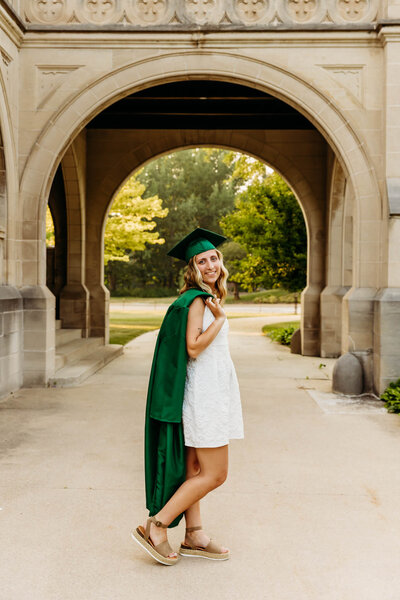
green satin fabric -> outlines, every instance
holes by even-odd
[[[186,336],[187,319],[190,305],[197,296],[210,296],[205,292],[195,289],[185,291],[169,308],[160,329],[154,353],[148,388],[145,427],[145,465],[146,505],[151,516],[159,512],[165,504],[185,480],[185,451],[182,420],[182,408],[187,365]],[[181,514],[169,526],[177,526],[183,515]]]

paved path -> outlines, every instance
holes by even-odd
[[[240,379],[245,419],[245,440],[232,442],[230,449],[230,473],[227,482],[204,499],[203,518],[208,530],[231,549],[232,559],[223,563],[183,558],[175,568],[155,564],[130,539],[130,529],[144,518],[142,439],[145,393],[155,335],[154,331],[131,342],[125,353],[77,389],[22,390],[0,405],[0,437],[3,446],[0,461],[0,600],[173,600],[217,598],[229,600],[398,600],[400,596],[400,417],[376,410],[352,412],[344,407],[339,415],[325,410],[310,395],[306,387],[320,393],[329,389],[329,374],[333,361],[295,356],[258,334],[265,319],[249,318],[230,320],[232,353]],[[171,545],[178,546],[183,534],[183,524],[171,531]]]
[[[237,304],[226,304],[224,308],[227,315],[243,316],[254,315],[252,316],[293,315],[295,311],[294,304],[273,304],[251,303],[239,303]],[[145,302],[135,301],[136,302],[128,301],[116,302],[114,301],[110,303],[110,312],[140,313],[149,313],[164,314],[168,308],[168,303],[161,302],[156,300],[153,302],[149,300]],[[298,304],[296,313],[301,314],[301,304]]]

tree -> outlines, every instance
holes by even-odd
[[[142,197],[145,190],[145,186],[132,177],[120,190],[114,201],[106,223],[104,239],[104,259],[108,281],[111,291],[115,291],[116,283],[115,279],[116,271],[114,263],[118,261],[128,261],[132,253],[146,248],[146,244],[155,245],[164,244],[165,241],[155,229],[157,224],[155,218],[161,219],[166,217],[168,213],[168,208],[162,208],[162,200],[155,195],[147,198]]]
[[[247,255],[241,259],[237,267],[238,271],[235,275],[235,279],[241,286],[250,291],[260,287],[270,288],[281,287],[294,292],[304,288],[306,281],[306,266],[307,236],[302,212],[294,195],[279,175],[273,173],[261,180],[257,177],[237,198],[234,211],[221,219],[223,233],[246,249]]]
[[[147,244],[164,244],[165,240],[159,236],[159,232],[153,231],[157,225],[153,218],[165,218],[168,213],[168,209],[162,209],[162,201],[157,196],[142,198],[145,186],[132,177],[120,190],[114,201],[106,223],[104,241],[105,252],[104,257],[105,265],[110,260],[129,261],[129,253],[138,250],[144,250]]]
[[[146,195],[156,194],[163,199],[163,204],[170,211],[165,219],[156,219],[158,231],[170,248],[189,232],[197,226],[215,231],[222,232],[219,224],[221,217],[233,209],[235,195],[239,185],[238,181],[231,178],[234,166],[224,162],[228,151],[212,148],[199,148],[185,150],[162,156],[145,166],[136,176],[146,187]],[[132,258],[137,266],[136,273],[137,286],[150,285],[167,288],[173,291],[180,287],[181,274],[183,265],[181,261],[173,260],[166,255],[165,248],[152,247],[140,252],[135,252]]]
[[[239,287],[241,275],[241,261],[246,257],[247,253],[245,248],[236,242],[232,241],[227,241],[220,248],[223,254],[224,264],[229,272],[229,283],[233,284],[234,295],[234,299],[239,300]]]

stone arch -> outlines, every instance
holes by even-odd
[[[346,315],[342,347],[345,352],[350,345],[354,349],[370,348],[373,344],[373,299],[384,275],[378,264],[376,247],[383,242],[366,238],[366,231],[370,230],[371,223],[382,223],[383,205],[374,167],[369,159],[367,147],[346,112],[340,110],[335,101],[303,78],[278,65],[226,51],[210,51],[200,48],[185,53],[183,62],[181,52],[172,52],[159,56],[153,56],[115,69],[108,74],[94,81],[63,104],[51,118],[38,137],[26,162],[21,179],[21,192],[24,204],[24,215],[33,215],[36,222],[36,253],[31,257],[36,269],[27,270],[26,283],[40,286],[44,280],[44,262],[41,258],[44,246],[44,210],[49,188],[57,164],[61,159],[72,138],[76,137],[89,121],[103,109],[131,93],[159,84],[192,79],[207,79],[247,85],[273,95],[292,106],[312,122],[334,152],[344,171],[354,193],[354,207],[352,287],[346,295],[343,303]],[[312,329],[319,314],[321,285],[308,288],[312,319],[303,315],[303,327]],[[107,294],[99,284],[96,292],[87,283],[95,307],[95,293],[99,294],[97,305],[103,304]],[[90,330],[99,336],[106,326],[103,322]],[[319,345],[318,330],[314,329],[316,336],[312,343],[314,349]],[[365,240],[361,252],[361,240]],[[54,157],[50,163],[49,156]]]
[[[204,147],[217,147],[223,149],[232,150],[249,155],[266,164],[278,172],[291,188],[296,196],[303,213],[307,229],[311,226],[312,211],[316,206],[318,200],[309,183],[300,171],[287,157],[277,152],[273,147],[255,140],[239,133],[235,135],[234,142],[229,144],[217,140],[211,133],[207,132],[207,142],[187,143],[171,142],[170,138],[157,138],[157,149],[147,142],[133,152],[124,156],[113,175],[111,180],[106,174],[104,179],[99,181],[99,186],[106,197],[110,198],[105,210],[103,217],[104,222],[119,189],[133,174],[137,169],[165,154],[191,148]],[[133,168],[128,166],[129,160],[137,160],[137,151],[143,157]]]
[[[227,52],[210,52],[202,50],[185,53],[185,67],[180,53],[171,53],[158,57],[152,57],[116,69],[108,75],[94,82],[62,106],[41,133],[25,167],[21,183],[21,188],[25,202],[36,204],[39,197],[38,215],[40,221],[55,166],[65,151],[69,140],[80,131],[91,118],[107,106],[131,92],[164,82],[195,78],[206,78],[227,81],[252,86],[272,94],[293,106],[313,123],[334,150],[353,186],[360,230],[364,221],[380,220],[382,211],[379,189],[364,143],[356,133],[348,119],[330,99],[303,79],[279,66]],[[355,253],[356,268],[354,285],[359,286],[378,287],[377,269],[371,273],[360,254]],[[47,163],[49,151],[56,157],[52,165]],[[232,75],[232,61],[235,61],[235,73]],[[39,280],[43,280],[43,273],[39,273]]]
[[[215,146],[247,153],[270,165],[280,173],[293,190],[303,211],[308,234],[308,284],[303,293],[303,353],[312,355],[319,354],[319,296],[324,284],[324,254],[325,226],[324,209],[321,199],[324,193],[322,182],[304,175],[301,171],[301,166],[311,160],[306,150],[295,162],[295,150],[293,156],[281,149],[282,141],[281,137],[268,144],[262,136],[256,136],[253,131],[227,132],[222,130],[202,132],[194,131],[172,131],[167,130],[156,135],[147,135],[141,144],[136,144],[136,136],[132,136],[135,142],[132,146],[118,135],[109,132],[106,138],[102,132],[102,145],[96,136],[93,140],[88,134],[88,144],[89,156],[92,145],[98,161],[93,177],[89,176],[88,191],[88,202],[93,217],[87,242],[88,284],[89,288],[95,285],[96,278],[89,282],[97,268],[97,280],[103,279],[103,244],[105,219],[114,197],[120,187],[137,168],[163,154],[185,148],[203,146]],[[315,132],[308,132],[306,140],[318,148],[318,152],[325,151],[325,141]],[[297,144],[304,133],[297,135],[292,131],[289,138]],[[322,170],[325,164],[325,153],[317,157]],[[107,301],[106,294],[98,288],[95,294]],[[108,149],[103,156],[96,150],[101,146]],[[100,310],[100,301],[97,305],[97,314]]]

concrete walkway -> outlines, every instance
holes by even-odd
[[[22,390],[0,404],[0,436],[2,447],[0,463],[0,598],[6,600],[134,600],[138,599],[193,600],[216,598],[233,600],[398,600],[400,596],[400,417],[382,412],[372,404],[368,410],[343,402],[339,411],[324,409],[323,392],[329,389],[329,374],[333,361],[295,356],[259,335],[266,318],[231,319],[231,348],[241,384],[246,438],[230,444],[230,474],[226,483],[203,500],[203,521],[208,531],[231,549],[232,559],[222,563],[187,558],[171,569],[155,563],[130,539],[130,530],[144,519],[143,434],[145,394],[155,336],[154,331],[133,341],[122,355],[79,388]],[[183,523],[169,533],[172,545],[177,547],[183,535]],[[323,400],[319,403],[310,394],[310,389]]]

